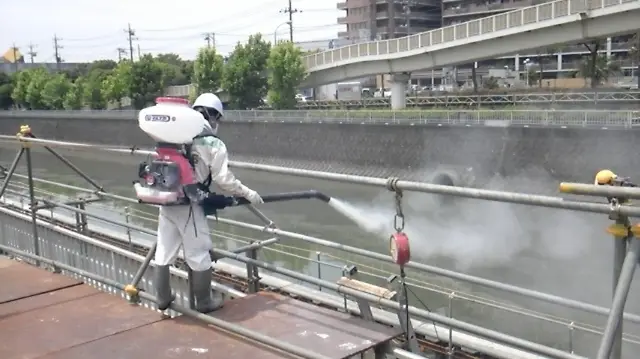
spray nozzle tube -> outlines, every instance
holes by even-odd
[[[307,190],[305,191],[293,192],[289,192],[273,194],[266,195],[262,196],[263,201],[266,203],[288,201],[295,200],[312,199],[316,199],[320,200],[324,202],[329,202],[331,198],[328,196],[318,191],[314,190]],[[246,198],[242,197],[230,197],[233,201],[230,206],[246,205],[250,203]]]

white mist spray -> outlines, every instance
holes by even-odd
[[[471,199],[457,199],[455,204],[444,205],[433,195],[418,193],[406,193],[403,202],[406,221],[404,230],[410,238],[415,260],[427,260],[437,257],[451,258],[456,269],[465,270],[474,267],[493,267],[507,264],[526,252],[536,253],[553,259],[571,259],[582,255],[589,249],[590,226],[591,218],[585,214]],[[350,219],[363,230],[383,240],[387,240],[389,235],[394,232],[393,219],[395,211],[393,194],[385,192],[369,203],[349,203],[334,198],[329,202],[330,206]],[[492,189],[504,189],[506,182],[502,179],[496,179],[486,186]],[[512,179],[519,182],[517,187],[534,188],[526,179]]]

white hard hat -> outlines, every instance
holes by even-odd
[[[212,93],[203,93],[197,97],[192,106],[193,108],[198,107],[203,107],[209,110],[213,109],[213,110],[217,111],[220,117],[224,116],[223,105],[221,101],[218,96]]]

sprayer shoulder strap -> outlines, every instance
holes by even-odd
[[[195,170],[195,164],[192,151],[193,144],[187,144],[189,145],[185,145],[185,147],[186,157],[193,169],[194,167]],[[206,179],[202,183],[203,187],[208,187],[210,186],[212,182],[212,178],[211,173],[209,173]],[[212,137],[219,138],[215,135],[211,134],[201,134],[194,137],[194,141],[199,138]]]

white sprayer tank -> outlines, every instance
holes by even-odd
[[[188,101],[180,98],[162,97],[156,98],[156,105],[141,110],[138,117],[139,127],[143,131],[156,141],[175,144],[188,144],[192,143],[194,137],[201,133],[204,127],[205,120],[201,113],[194,110],[189,107]]]

